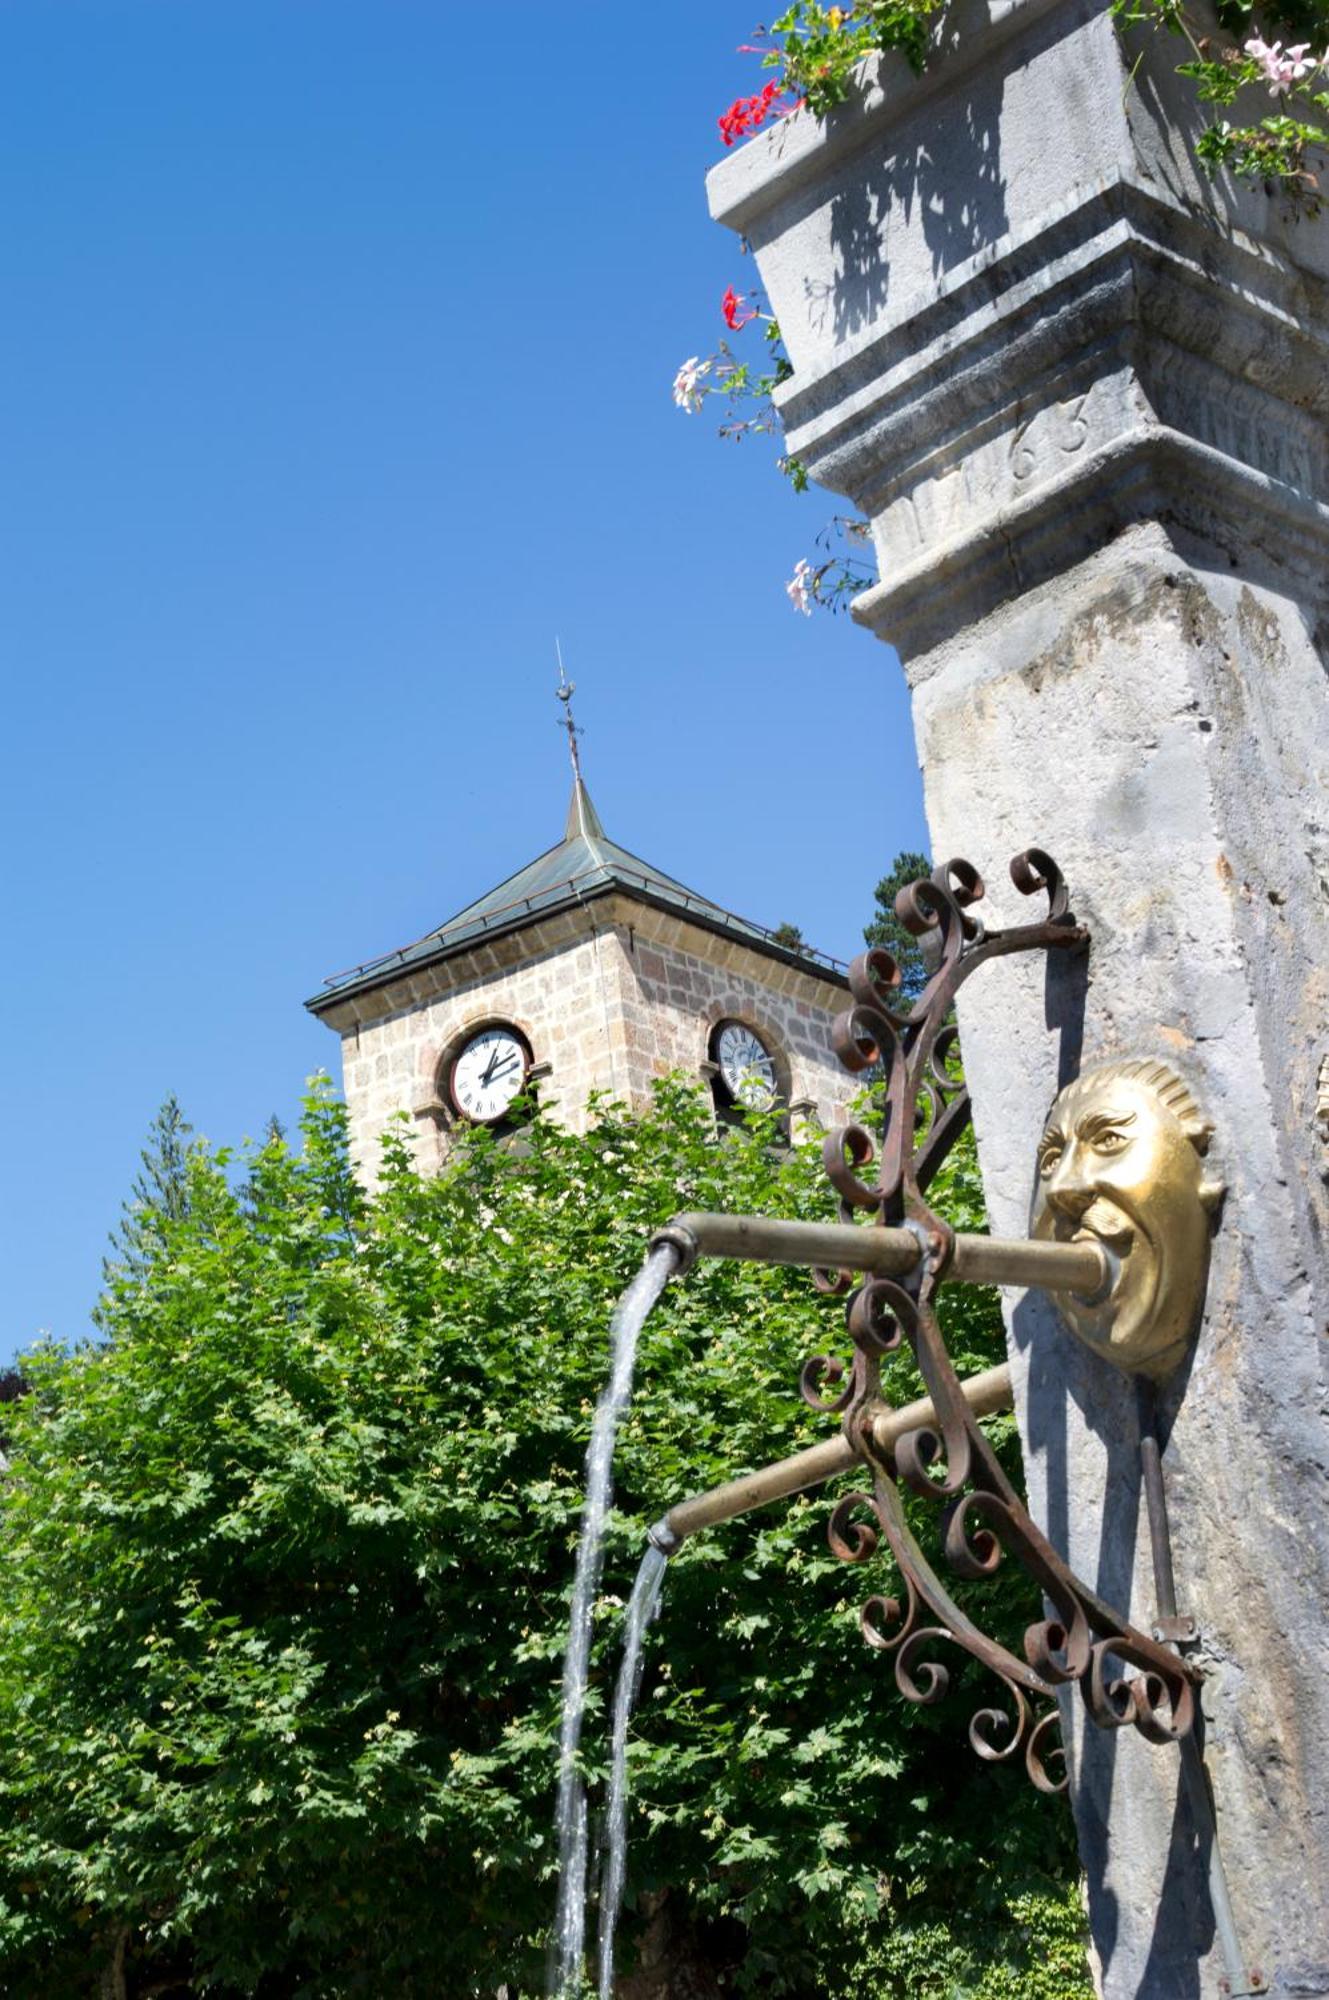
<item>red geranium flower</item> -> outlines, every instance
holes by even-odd
[[[742,310],[746,300],[746,295],[737,294],[731,284],[726,290],[722,298],[721,307],[726,326],[733,331],[737,331],[759,316],[757,309]]]
[[[781,93],[783,86],[773,79],[765,85],[760,93],[745,99],[736,99],[726,112],[720,115],[718,122],[724,144],[728,147],[748,132],[759,127],[772,108],[774,101]]]

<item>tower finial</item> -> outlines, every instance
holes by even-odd
[[[565,674],[561,651],[561,645],[556,635],[555,643],[559,674],[559,684],[556,690],[556,697],[564,706],[564,716],[560,726],[567,730],[570,755],[576,786],[581,787],[582,777],[577,739],[582,732],[575,723],[571,706],[572,697],[575,691],[575,683],[568,680]]]

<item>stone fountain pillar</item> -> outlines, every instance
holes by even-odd
[[[709,176],[711,207],[754,251],[796,371],[781,399],[790,450],[870,519],[882,581],[857,602],[857,619],[898,649],[909,681],[935,858],[964,855],[985,869],[999,920],[1017,913],[1004,862],[1030,843],[1057,857],[1095,942],[1088,963],[1000,961],[964,990],[960,1022],[993,1230],[1023,1234],[1044,1111],[1077,1065],[1114,1056],[1156,1055],[1183,1074],[1218,1128],[1212,1159],[1230,1189],[1193,1362],[1167,1392],[1169,1483],[1181,1605],[1202,1630],[1208,1762],[1244,1953],[1280,1993],[1329,1995],[1329,1430],[1326,1426],[1329,1004],[1329,221],[1292,217],[1277,198],[1204,179],[1189,150],[1199,116],[1172,71],[1176,44],[1125,50],[1094,0],[963,0],[947,17],[947,48],[920,79],[892,60],[868,72],[861,98],[821,126],[800,115],[726,159]],[[1223,1976],[1176,1753],[1087,1725],[1075,1703],[1070,1763],[1093,1930],[1108,2000],[1200,2000]],[[1154,1612],[1130,1384],[1073,1343],[1039,1299],[1026,1297],[1008,1315],[1033,1510],[1080,1572],[1147,1626]],[[859,711],[872,713],[872,676],[859,672]]]

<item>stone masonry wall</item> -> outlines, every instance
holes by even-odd
[[[431,999],[413,999],[372,1021],[356,1023],[343,1031],[343,1071],[355,1166],[368,1183],[375,1179],[382,1134],[402,1111],[412,1115],[408,1131],[415,1142],[420,1165],[428,1170],[441,1164],[448,1126],[442,1118],[424,1113],[424,1106],[440,1101],[440,1071],[451,1052],[472,1033],[495,1019],[511,1023],[527,1038],[537,1067],[550,1065],[550,1076],[540,1080],[541,1094],[575,1125],[591,1087],[613,1088],[605,998],[605,940],[600,932],[585,933],[556,937],[542,946],[534,939],[531,958],[505,968],[477,966],[474,954],[438,970],[453,972],[452,981]]]
[[[651,1080],[674,1070],[694,1075],[707,1060],[710,1033],[719,1021],[733,1017],[752,1024],[774,1055],[782,1097],[793,1106],[805,1106],[823,1127],[844,1121],[846,1096],[854,1082],[839,1065],[830,1046],[831,1022],[846,1000],[838,988],[795,972],[788,991],[779,991],[772,982],[782,971],[753,952],[664,918],[659,927],[687,934],[686,946],[662,936],[618,929],[623,960],[622,1027],[629,1094],[634,1101],[646,1098]]]
[[[470,1034],[495,1019],[516,1025],[531,1046],[540,1098],[561,1120],[575,1127],[585,1124],[591,1092],[604,1091],[644,1107],[652,1080],[673,1071],[703,1076],[710,1032],[718,1020],[733,1017],[748,1021],[774,1051],[783,1096],[825,1125],[843,1117],[846,1078],[830,1050],[830,1025],[845,996],[833,974],[822,979],[629,899],[614,895],[402,976],[329,1010],[329,1024],[341,1030],[344,1084],[356,1168],[368,1184],[375,1179],[382,1133],[403,1113],[422,1168],[437,1168],[445,1155],[451,1123],[441,1092],[448,1058]]]

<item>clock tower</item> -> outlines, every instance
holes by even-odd
[[[502,1127],[528,1092],[565,1124],[585,1125],[593,1092],[645,1107],[653,1078],[680,1071],[710,1093],[719,1120],[783,1104],[793,1121],[839,1122],[848,1080],[830,1048],[831,1020],[848,1002],[840,963],[723,909],[608,838],[583,782],[570,711],[573,787],[562,840],[417,941],[328,980],[306,1006],[339,1034],[354,1157],[365,1181],[375,1178],[381,1135],[397,1113],[409,1113],[420,1167],[438,1167],[459,1124],[480,1122]]]

